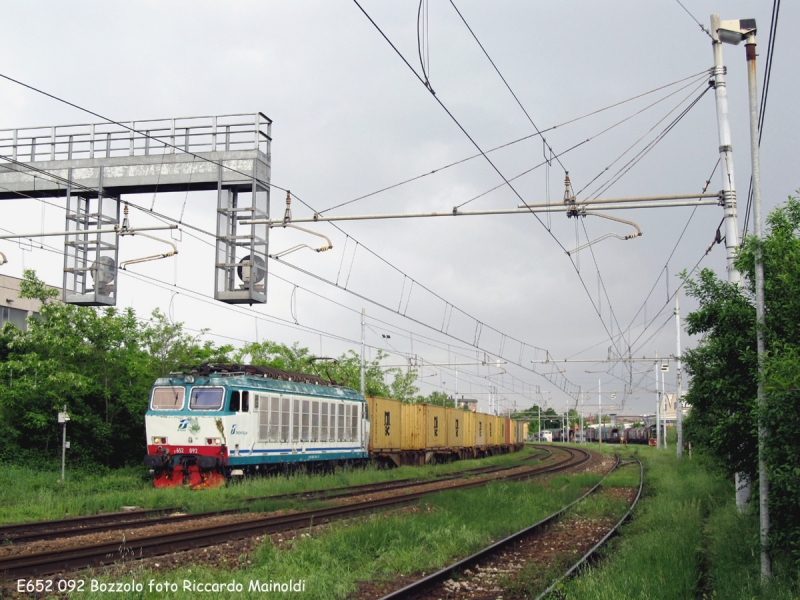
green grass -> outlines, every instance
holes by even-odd
[[[615,494],[603,491],[618,488],[638,488],[640,473],[638,464],[621,466],[605,478],[601,488],[571,508],[562,519],[568,519],[574,516],[591,519],[609,519],[615,523],[628,511],[628,504],[626,499]],[[571,551],[566,551],[551,556],[547,562],[532,562],[526,565],[517,573],[512,576],[501,577],[498,583],[502,589],[504,598],[535,598],[575,563],[579,556]]]
[[[224,572],[205,568],[183,569],[159,575],[143,571],[137,577],[181,582],[185,579],[216,582],[233,579],[245,583],[243,593],[220,593],[214,597],[229,598],[263,597],[257,593],[248,594],[247,588],[249,580],[272,581],[306,580],[305,598],[343,598],[354,593],[359,581],[393,581],[396,575],[432,571],[473,552],[550,514],[577,497],[601,478],[591,473],[553,477],[547,485],[522,482],[499,482],[477,489],[445,492],[429,496],[419,503],[417,512],[405,511],[374,515],[361,519],[336,523],[315,535],[298,537],[288,546],[278,548],[266,544],[249,559],[253,562],[240,571]],[[179,593],[157,597],[190,598],[191,593]]]
[[[440,474],[489,465],[511,465],[534,452],[529,447],[521,452],[482,459],[419,467],[404,467],[386,470],[372,467],[353,469],[338,469],[335,473],[324,475],[296,474],[289,476],[254,477],[219,488],[195,491],[182,488],[155,489],[147,470],[142,467],[96,472],[85,470],[68,472],[66,483],[58,482],[59,473],[10,465],[0,466],[0,524],[52,519],[88,514],[117,511],[123,506],[138,506],[144,508],[178,507],[191,513],[238,507],[242,499],[246,498],[355,485],[407,478],[424,479]],[[264,501],[252,506],[255,510],[276,510],[292,505],[286,501]]]
[[[613,558],[565,585],[566,597],[599,599],[614,598],[644,598],[685,600],[694,597],[700,575],[699,568],[703,543],[703,523],[713,498],[725,493],[731,486],[688,461],[678,464],[673,456],[648,449],[646,453],[645,498],[632,523],[623,528],[623,535],[617,538],[611,548]]]
[[[497,482],[483,488],[430,495],[415,512],[404,510],[336,523],[311,535],[306,534],[277,548],[267,543],[235,569],[184,568],[164,573],[137,568],[136,580],[168,581],[181,585],[184,579],[197,582],[224,583],[234,579],[245,586],[243,592],[220,592],[212,596],[226,598],[263,597],[260,592],[247,592],[249,582],[305,580],[304,598],[344,598],[355,593],[358,581],[392,582],[398,574],[430,572],[546,516],[577,497],[600,479],[596,474],[553,475],[547,484]],[[666,452],[652,448],[603,445],[602,452],[642,456],[646,469],[644,495],[634,517],[602,553],[601,560],[578,577],[559,586],[563,597],[600,599],[775,598],[799,598],[798,572],[782,561],[775,562],[776,582],[767,590],[761,588],[758,575],[757,517],[738,514],[733,506],[733,485],[708,469],[698,457],[676,463],[673,446]],[[343,471],[327,477],[298,476],[248,481],[222,489],[193,492],[182,490],[153,490],[133,472],[117,472],[114,478],[87,475],[66,483],[74,500],[84,508],[117,503],[144,505],[158,497],[167,506],[183,500],[194,506],[267,493],[279,493],[397,478],[418,477],[459,467],[468,468],[492,462],[515,461],[520,455],[418,469]],[[37,493],[61,509],[70,503],[66,497],[58,497],[59,486],[36,476],[23,485],[0,469],[0,500],[18,505],[35,502]],[[605,493],[586,500],[572,510],[582,516],[616,516],[625,510],[620,501]],[[638,486],[638,464],[620,468],[603,482],[606,488]],[[566,561],[531,575],[541,580],[551,580],[566,569]],[[127,597],[190,598],[198,594],[180,591]],[[97,489],[97,498],[84,497],[92,489]],[[106,577],[105,581],[120,581],[128,577]],[[106,597],[89,593],[82,597]]]
[[[780,557],[773,562],[774,583],[764,589],[760,582],[760,553],[758,541],[758,517],[754,514],[740,514],[735,507],[735,503],[730,500],[716,508],[709,517],[705,531],[708,542],[708,557],[709,569],[703,591],[703,597],[718,599],[752,599],[757,598],[781,600],[800,597],[800,572],[792,568],[790,562]]]
[[[760,587],[757,535],[758,529],[757,516],[739,515],[734,506],[733,485],[706,467],[702,457],[676,462],[674,445],[665,452],[649,447],[615,448],[624,455],[635,454],[642,458],[646,468],[644,496],[632,520],[601,554],[603,558],[595,567],[588,568],[577,578],[561,585],[560,592],[568,599],[663,599],[712,598],[721,600],[799,598],[798,572],[782,561],[775,564],[776,582],[769,588]],[[630,472],[626,469],[609,477],[607,486],[626,477]],[[614,451],[614,447],[603,447],[604,452]]]

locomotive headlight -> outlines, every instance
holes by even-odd
[[[221,443],[221,439],[219,438],[214,438],[214,444],[216,445],[220,445]]]
[[[167,438],[165,437],[154,437],[152,438],[153,444],[166,444],[167,442]]]

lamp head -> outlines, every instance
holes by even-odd
[[[736,45],[751,35],[755,35],[757,30],[755,19],[742,19],[738,20],[733,20],[721,21],[717,33],[721,42]]]

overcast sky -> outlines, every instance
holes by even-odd
[[[500,216],[351,222],[313,227],[333,240],[334,250],[320,254],[302,250],[286,258],[288,263],[348,288],[340,289],[283,264],[270,263],[269,304],[235,309],[207,300],[213,293],[213,237],[178,234],[178,257],[139,265],[119,278],[119,306],[132,306],[144,319],[157,307],[194,332],[207,327],[215,343],[273,340],[300,344],[325,357],[358,348],[361,308],[367,308],[369,354],[380,348],[392,354],[385,364],[404,364],[411,354],[425,362],[463,366],[423,367],[418,384],[425,394],[438,389],[480,399],[480,409],[488,410],[489,386],[497,386],[500,407],[524,408],[540,398],[561,409],[568,399],[552,382],[530,371],[537,346],[556,358],[602,359],[615,347],[638,356],[669,356],[676,352],[676,330],[669,296],[679,283],[676,273],[694,267],[713,239],[723,211],[713,207],[618,210],[613,215],[637,223],[644,235],[632,240],[607,239],[569,258],[564,251],[609,233],[628,235],[633,227],[591,216],[577,223],[563,214]],[[426,64],[435,99],[353,2],[261,2],[24,2],[4,6],[5,31],[0,41],[0,72],[117,121],[262,112],[273,120],[272,179],[319,211],[476,155],[476,148],[437,101],[437,97],[484,151],[536,132],[448,0],[429,1]],[[518,179],[469,203],[464,209],[514,208],[520,202],[562,201],[566,168],[580,200],[601,190],[604,198],[701,192],[719,157],[714,93],[711,89],[657,146],[606,191],[600,187],[665,128],[704,89],[712,59],[710,39],[675,0],[612,2],[480,2],[456,0],[456,5],[540,131],[674,82],[680,83],[543,134],[556,154],[586,140],[590,141]],[[762,145],[762,194],[767,212],[800,187],[797,152],[800,45],[791,41],[800,5],[782,3]],[[504,183],[482,156],[329,212],[333,215],[447,210]],[[622,366],[569,363],[563,375],[591,395],[591,411],[596,410],[599,379],[605,406],[626,399],[625,415],[654,411],[653,365],[637,365],[631,395],[623,392],[629,377]],[[98,122],[98,118],[4,80],[0,82],[0,129]],[[741,230],[750,171],[745,47],[725,46]],[[417,2],[365,0],[361,5],[419,74]],[[133,196],[130,200],[213,233],[216,201],[214,192]],[[3,202],[3,228],[16,233],[64,229],[63,199],[48,204],[24,198]],[[759,28],[759,88],[766,56],[772,1],[683,2],[706,27],[711,13],[722,11],[721,19],[756,18]],[[9,261],[2,273],[17,276],[32,267],[50,284],[61,285],[62,256],[34,245],[0,242]],[[542,138],[534,137],[488,155],[509,180],[543,162]],[[120,261],[162,251],[164,247],[127,237],[121,244]],[[319,239],[277,229],[272,231],[270,253]],[[725,250],[720,244],[699,264],[725,276]],[[282,213],[285,194],[272,190],[272,213]],[[153,219],[133,210],[132,225],[153,224]],[[721,190],[720,170],[716,171],[708,191]],[[682,315],[696,305],[681,294]],[[674,368],[666,376],[667,391],[675,389]],[[44,242],[61,250],[64,240],[51,237]],[[311,214],[295,201],[294,216]],[[697,343],[683,332],[682,349]],[[486,360],[504,365],[464,365]],[[530,345],[523,348],[502,334]]]

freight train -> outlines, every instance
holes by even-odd
[[[586,442],[597,443],[602,436],[602,443],[619,443],[624,440],[624,442],[630,444],[635,443],[644,444],[648,444],[650,439],[656,439],[656,425],[646,427],[640,427],[622,428],[607,426],[588,428],[582,430],[567,430],[568,440],[570,442],[581,441],[582,436]],[[565,441],[565,433],[563,429],[553,429],[548,431],[552,437],[552,441],[557,442],[561,442]]]
[[[398,465],[481,457],[520,449],[527,432],[527,423],[490,415],[425,404],[408,404],[384,398],[365,398],[356,391],[315,376],[250,365],[205,365],[186,373],[173,373],[154,382],[145,419],[147,453],[143,462],[152,469],[155,487],[189,486],[195,488],[219,486],[232,476],[274,472],[293,466],[324,469],[339,465],[361,465],[369,460]]]

